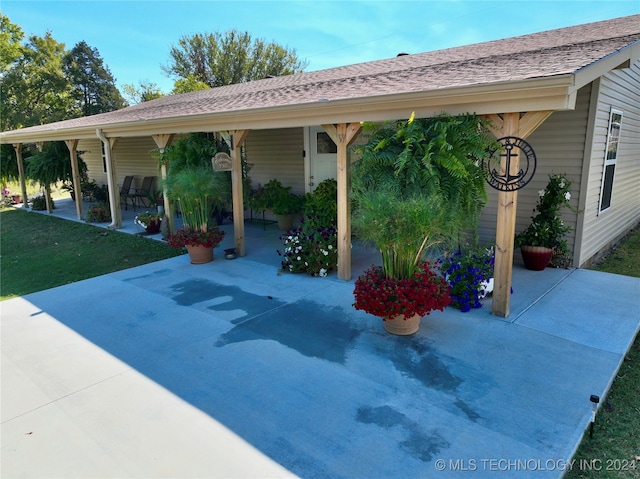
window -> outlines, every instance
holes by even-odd
[[[614,177],[617,160],[618,151],[622,118],[623,112],[612,108],[610,114],[609,127],[608,129],[603,172],[600,200],[600,212],[607,210],[611,205]]]
[[[104,144],[101,140],[101,149],[102,159],[103,169],[103,173],[107,173],[106,156],[106,154]]]
[[[326,132],[318,132],[316,137],[317,141],[316,146],[317,144],[317,154],[333,154],[337,153],[337,147],[336,145]]]

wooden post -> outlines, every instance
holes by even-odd
[[[517,191],[498,193],[498,211],[496,231],[496,245],[494,275],[494,288],[492,302],[492,310],[493,314],[503,317],[509,316],[514,250],[514,244],[517,202]],[[513,136],[525,139],[551,115],[554,111],[532,111],[524,114],[516,113],[509,113],[502,116],[496,115],[488,115],[487,117],[493,124],[492,133],[498,138],[509,136]],[[519,157],[511,157],[510,172],[515,175],[519,168]],[[501,162],[501,174],[505,173],[506,163]]]
[[[510,293],[512,281],[512,268],[514,252],[514,240],[517,204],[517,191],[498,191],[498,203],[494,274],[494,286],[492,304],[492,313],[498,316],[505,317],[509,316],[510,302]],[[517,136],[519,132],[519,125],[520,113],[509,113],[504,115],[502,129],[502,136]],[[519,166],[519,159],[516,149],[510,159],[510,170],[511,174],[517,174]],[[506,173],[506,160],[503,156],[501,163],[501,175]]]
[[[163,199],[164,203],[163,205],[165,213],[165,221],[167,221],[169,233],[175,232],[175,220],[172,206],[167,194],[166,180],[167,176],[167,165],[165,162],[161,162],[160,167],[160,173],[162,181]],[[164,154],[166,148],[169,146],[173,139],[173,135],[169,134],[160,134],[156,135],[151,135],[160,152],[161,158]]]
[[[234,242],[237,256],[245,256],[245,240],[243,190],[243,176],[241,158],[241,148],[250,130],[237,130],[229,132],[231,139],[231,144],[230,155],[232,159],[232,170],[231,174],[232,182],[232,197],[234,230]]]
[[[77,158],[77,150],[78,140],[64,140],[70,152],[70,159],[72,171],[72,180],[74,191],[75,200],[77,216],[78,219],[82,219],[82,196],[78,163]]]
[[[349,196],[350,175],[349,177],[350,165],[347,152],[348,147],[361,131],[362,127],[360,123],[342,124],[334,125],[322,125],[323,128],[331,138],[337,146],[337,202],[338,216],[337,220],[338,240],[338,278],[347,281],[351,279],[351,214]]]
[[[28,205],[26,186],[26,181],[24,169],[24,165],[22,153],[22,144],[18,143],[12,145],[16,153],[16,157],[18,169],[22,200],[22,207],[27,209]]]

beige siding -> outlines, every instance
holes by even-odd
[[[595,257],[600,255],[640,221],[640,62],[636,62],[631,68],[612,71],[601,79],[595,116],[594,133],[588,176],[588,184],[584,206],[584,232],[579,264],[586,265]],[[605,148],[609,118],[611,107],[623,112],[617,163],[614,177],[611,207],[602,213],[598,213],[603,172]]]
[[[531,182],[518,192],[516,233],[525,229],[529,223],[538,199],[538,191],[544,189],[551,174],[565,174],[572,183],[572,194],[571,205],[577,210],[578,206],[581,176],[587,125],[590,94],[591,87],[587,86],[579,91],[575,110],[555,112],[527,139],[536,153],[537,161],[537,169]],[[482,214],[480,232],[481,241],[488,243],[495,239],[497,212],[497,191],[489,187],[489,201]],[[563,220],[574,229],[568,238],[569,247],[573,251],[577,221],[577,215],[566,209],[563,214]],[[519,260],[519,250],[514,256]]]
[[[154,156],[155,143],[151,137],[119,138],[112,152],[115,159],[117,180],[118,185],[121,185],[125,176],[135,176],[134,188],[141,187],[144,176],[157,176],[155,187],[159,188],[159,179],[158,160]],[[99,185],[108,183],[103,164],[101,144],[100,139],[95,140],[83,140],[79,142],[78,150],[83,151],[82,157],[88,167],[89,178],[95,180]]]
[[[245,141],[246,148],[247,162],[252,165],[249,175],[252,188],[255,189],[273,179],[277,179],[285,186],[291,186],[292,192],[300,194],[305,192],[304,177],[303,136],[303,128],[294,128],[290,129],[256,130],[250,132]]]

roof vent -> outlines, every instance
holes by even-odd
[[[397,57],[404,56],[408,56],[409,54],[410,53],[402,52],[400,53],[399,54],[398,52]]]

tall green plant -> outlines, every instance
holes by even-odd
[[[166,184],[169,198],[178,201],[184,217],[184,224],[192,228],[207,232],[210,215],[215,211],[221,211],[231,204],[231,178],[229,172],[214,171],[211,162],[211,158],[220,151],[229,151],[223,141],[218,141],[213,135],[204,133],[194,133],[180,139],[164,151],[160,161],[168,164],[168,170]]]
[[[390,124],[368,126],[370,133],[369,142],[357,150],[362,157],[354,166],[352,180],[352,195],[354,202],[353,228],[359,236],[376,244],[382,254],[385,273],[390,277],[407,278],[414,273],[426,250],[437,245],[454,243],[465,228],[477,231],[481,207],[486,203],[486,187],[479,161],[496,142],[488,131],[486,122],[474,115],[451,116],[444,114],[437,117],[425,119],[411,119]]]
[[[202,231],[207,231],[209,226],[209,219],[214,206],[220,206],[229,193],[226,189],[226,182],[220,181],[220,176],[215,174],[211,167],[193,166],[173,173],[167,177],[167,189],[170,198],[178,201],[182,212],[185,226]]]

